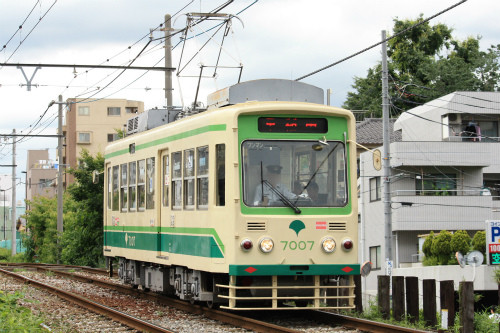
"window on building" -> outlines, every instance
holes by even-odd
[[[162,181],[163,193],[163,198],[162,203],[163,207],[168,207],[169,205],[169,192],[170,176],[170,172],[169,155],[164,155],[163,158],[163,177]]]
[[[416,195],[442,196],[453,196],[457,194],[456,188],[457,190],[456,182],[457,184],[456,174],[426,174],[422,175],[417,175],[415,181]]]
[[[217,144],[216,147],[216,206],[225,206],[225,144]]]
[[[43,189],[49,187],[52,181],[51,179],[39,179],[38,184],[39,189]]]
[[[107,110],[107,115],[110,116],[120,116],[121,112],[121,108],[119,107],[108,107]]]
[[[194,209],[195,191],[194,185],[195,183],[195,176],[194,171],[195,167],[194,162],[194,149],[189,149],[184,151],[184,194],[184,207],[187,209]]]
[[[370,261],[372,264],[372,269],[381,269],[381,246],[375,246],[369,248]]]
[[[381,177],[375,177],[369,179],[370,194],[370,201],[376,201],[381,200]]]
[[[137,171],[136,166],[137,168],[137,164],[135,161],[129,163],[129,177],[128,181],[129,189],[129,211],[136,211],[137,200],[136,195],[136,183]]]
[[[128,165],[125,163],[120,166],[121,168],[120,188],[120,192],[121,204],[120,204],[122,212],[126,212],[128,209],[127,203],[128,197],[128,183],[127,185],[128,174],[127,169],[128,171]]]
[[[152,158],[148,158],[146,161],[146,209],[154,209],[155,205],[154,199],[155,193],[155,159],[153,156]]]
[[[113,190],[112,199],[112,210],[114,211],[118,211],[119,209],[119,166],[113,166],[112,185],[112,192]]]
[[[126,114],[133,114],[138,112],[138,108],[136,107],[125,107],[125,110]]]
[[[208,175],[209,168],[208,162],[209,162],[208,146],[202,147],[197,147],[197,159],[196,157],[197,164],[197,181],[196,185],[197,189],[197,204],[198,208],[206,209],[208,206],[208,183],[209,185]]]
[[[145,170],[145,160],[139,160],[138,163],[138,174],[137,185],[138,209],[140,210],[145,210],[146,194],[145,183],[146,179]]]
[[[79,106],[78,109],[78,115],[81,116],[89,116],[89,107],[87,106]]]
[[[81,144],[87,144],[91,143],[91,133],[89,132],[78,132],[78,143]]]
[[[182,170],[181,166],[182,160],[182,152],[175,152],[171,154],[172,162],[172,182],[171,180],[172,188],[172,209],[182,209]]]
[[[107,134],[107,142],[111,142],[115,141],[119,139],[119,135],[116,133],[109,133],[111,134]]]

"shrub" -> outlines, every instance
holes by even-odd
[[[486,249],[486,232],[484,231],[477,231],[472,240],[472,249],[475,250],[480,251],[485,257]]]
[[[458,230],[452,235],[451,240],[451,247],[452,253],[460,252],[465,255],[470,251],[471,238],[466,231],[462,230]]]

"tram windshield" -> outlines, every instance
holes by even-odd
[[[288,141],[248,140],[243,142],[242,147],[243,177],[243,198],[245,205],[252,207],[289,207],[300,213],[300,207],[342,207],[347,204],[346,161],[344,144],[339,141]]]

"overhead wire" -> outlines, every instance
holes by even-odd
[[[468,0],[463,0],[431,16],[399,32],[394,35],[387,38],[379,42],[374,44],[346,57],[339,60],[329,65],[323,67],[310,73],[295,79],[295,81],[299,81],[327,69],[353,58],[374,48],[386,42],[406,33],[423,24],[428,22],[433,19],[464,3]]]
[[[37,1],[26,17],[23,21],[18,27],[18,28],[12,35],[7,42],[3,45],[2,50],[2,51],[6,49],[6,48],[10,42],[19,31],[21,30],[28,19],[38,4],[39,4],[40,0],[37,0]]]

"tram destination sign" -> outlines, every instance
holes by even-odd
[[[297,118],[275,117],[260,117],[258,120],[258,130],[261,132],[290,133],[328,133],[328,121],[324,118]]]
[[[486,246],[488,265],[500,265],[500,220],[487,220],[486,223]]]

